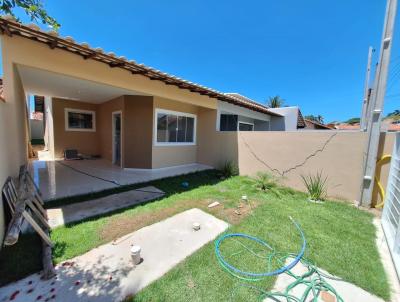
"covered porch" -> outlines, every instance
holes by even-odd
[[[30,161],[29,166],[30,171],[35,183],[41,191],[43,199],[46,201],[79,195],[87,194],[126,185],[141,183],[164,178],[210,169],[210,166],[198,164],[192,164],[156,169],[123,169],[104,159],[95,159],[93,160],[77,160],[73,161],[57,160],[48,161],[40,160]]]

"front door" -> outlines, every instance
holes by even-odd
[[[113,129],[112,133],[113,137],[113,164],[120,166],[121,166],[121,113],[119,112],[115,112],[114,111],[112,120],[113,122]]]

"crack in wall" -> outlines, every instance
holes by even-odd
[[[303,166],[312,158],[316,156],[320,153],[324,151],[327,146],[333,139],[338,133],[338,132],[333,133],[325,142],[322,146],[307,156],[305,158],[303,161],[285,170],[281,171],[279,169],[271,167],[270,165],[258,156],[244,138],[240,132],[239,131],[239,135],[247,148],[256,160],[262,164],[270,170],[278,174],[282,177],[283,177],[290,172],[299,168]]]

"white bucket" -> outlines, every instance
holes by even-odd
[[[141,250],[141,247],[137,245],[132,245],[131,250],[131,257],[134,264],[137,265],[141,262],[141,258],[140,254]]]

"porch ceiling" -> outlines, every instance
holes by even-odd
[[[62,74],[51,72],[44,70],[22,65],[18,65],[18,69],[24,89],[27,94],[31,94],[70,99],[73,100],[99,104],[122,95],[147,95],[136,91],[124,89],[96,82],[86,80]]]

